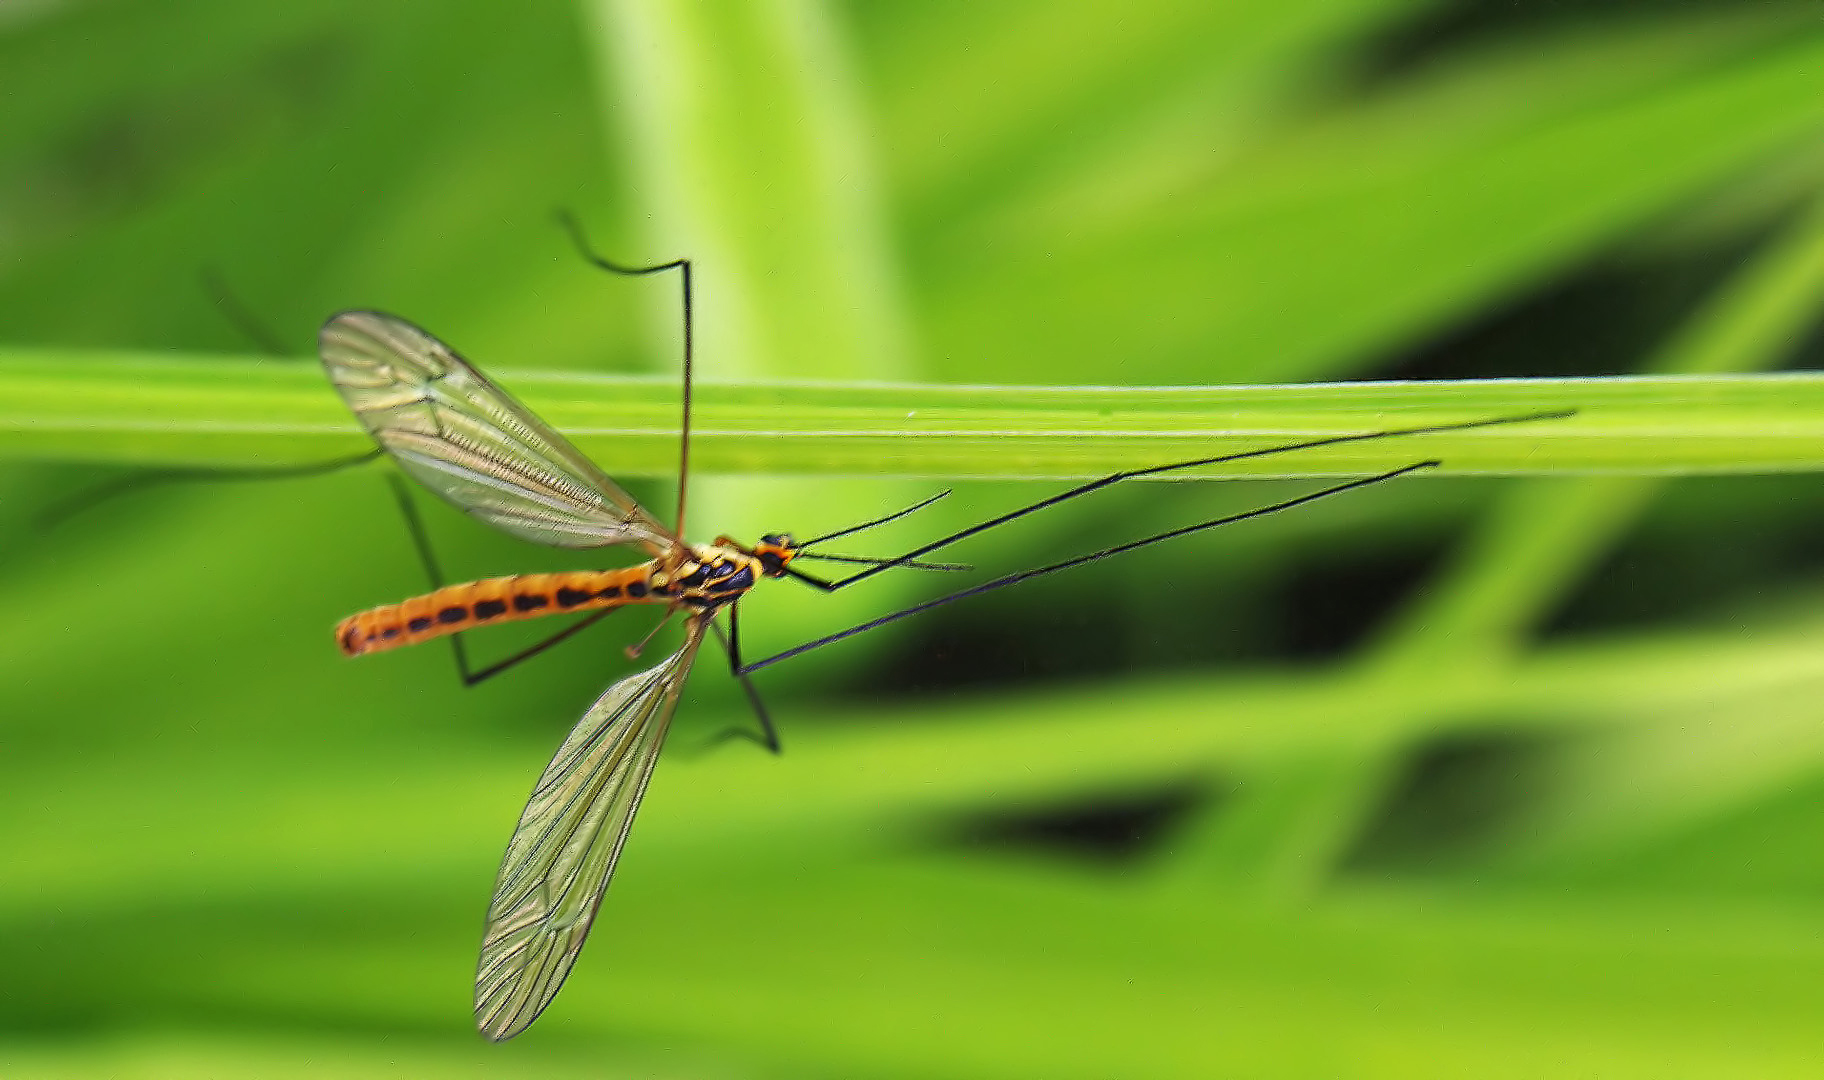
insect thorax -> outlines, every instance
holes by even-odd
[[[729,545],[690,545],[690,555],[654,570],[651,582],[656,589],[663,589],[683,600],[712,605],[733,601],[750,589],[763,571],[760,560]]]

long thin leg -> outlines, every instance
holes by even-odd
[[[1060,562],[1014,573],[910,607],[830,635],[797,646],[775,655],[743,665],[738,672],[751,673],[778,662],[930,609],[1037,577],[1076,567],[1103,558],[1224,525],[1277,512],[1345,491],[1386,481],[1418,470],[1439,466],[1440,462],[1434,460],[1416,463],[1370,477],[1353,480],[1267,506],[1172,530]]]
[[[271,357],[285,357],[287,353],[284,346],[270,329],[228,286],[225,278],[212,266],[205,266],[199,273],[200,284],[210,297],[219,312],[238,332]]]
[[[811,559],[873,566],[888,563],[900,568],[954,572],[967,571],[974,568],[968,564],[931,562],[922,560],[826,553],[820,552],[807,552],[800,550],[796,557],[800,559]]]
[[[429,537],[415,504],[401,479],[396,475],[388,473],[387,480],[427,577],[432,591],[443,588],[447,582],[436,559]],[[479,680],[474,678],[469,665],[464,641],[461,632],[448,636],[459,677],[465,686],[474,686]]]
[[[52,505],[35,516],[31,527],[39,532],[52,530],[84,511],[116,497],[153,485],[174,482],[225,481],[299,478],[330,473],[374,460],[383,453],[377,448],[362,454],[325,462],[289,466],[206,468],[202,467],[135,470],[126,475],[104,481],[78,495]],[[273,357],[286,357],[285,348],[267,326],[238,298],[215,267],[205,266],[199,272],[199,282],[219,312],[238,332],[260,350]]]
[[[615,609],[607,608],[593,612],[549,637],[480,670],[471,670],[462,633],[451,634],[449,638],[459,677],[465,687],[472,687],[541,653],[587,628]],[[398,477],[389,474],[388,481],[433,590],[443,587],[446,582],[435,557],[427,531],[406,486]]]
[[[776,755],[781,753],[781,746],[774,723],[752,679],[742,671],[737,614],[737,606],[731,605],[729,609],[729,630],[725,633],[718,622],[710,622],[711,629],[729,657],[731,672],[739,681],[764,734],[759,736],[744,728],[730,728],[720,738],[744,738],[754,742]]]
[[[969,537],[1041,510],[1126,480],[1191,468],[1326,446],[1398,436],[1426,434],[1540,420],[1563,418],[1574,414],[1574,410],[1556,410],[1506,417],[1336,436],[1114,473],[961,530],[842,579],[828,581],[788,567],[787,574],[824,591],[832,591],[858,582]]]
[[[873,528],[907,516],[932,504],[946,497],[952,493],[951,489],[946,489],[905,508],[863,523],[800,542],[798,547],[805,548]]]
[[[250,467],[144,469],[101,482],[81,494],[59,502],[40,512],[33,520],[33,528],[39,532],[54,529],[77,515],[102,503],[143,488],[165,483],[295,479],[331,473],[370,462],[382,456],[383,452],[377,448],[362,454],[325,462],[286,466]]]
[[[725,638],[718,624],[711,622],[729,657],[731,668],[731,673],[737,677],[744,677],[741,670],[743,666],[740,642],[738,615],[738,603],[729,605],[729,629]]]
[[[616,609],[606,608],[593,612],[553,635],[473,674],[464,674],[464,686],[473,686],[505,671],[539,654],[590,627]]]
[[[688,484],[692,402],[694,390],[694,330],[692,268],[690,260],[683,258],[648,266],[626,266],[607,259],[594,252],[575,217],[564,210],[557,215],[584,260],[608,272],[629,276],[645,276],[675,269],[681,271],[682,289],[683,350],[682,404],[677,511],[674,536],[684,536]]]

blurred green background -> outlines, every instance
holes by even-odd
[[[1824,1049],[1824,509],[1814,477],[1435,479],[1394,484],[954,606],[769,670],[759,679],[784,727],[785,757],[703,744],[745,712],[713,658],[699,669],[591,945],[552,1010],[515,1043],[485,1045],[469,1021],[473,952],[499,850],[544,760],[652,620],[632,612],[496,682],[464,692],[435,646],[348,663],[328,636],[339,616],[416,591],[424,578],[375,466],[308,480],[147,485],[89,500],[132,472],[120,462],[3,462],[0,468],[0,1076],[1276,1077],[1819,1076]],[[1044,4],[123,2],[36,0],[0,6],[0,344],[37,350],[259,354],[198,278],[210,271],[308,368],[316,325],[344,306],[390,309],[434,330],[488,369],[675,372],[676,285],[608,279],[579,263],[549,218],[568,206],[620,260],[697,259],[704,376],[1123,385],[1751,370],[1816,367],[1824,236],[1824,31],[1816,3],[1320,0]],[[1191,484],[1113,490],[958,551],[987,570],[1013,569],[1286,496],[1273,484]],[[700,476],[694,532],[825,531],[911,500],[928,480]],[[829,599],[774,585],[745,607],[755,654],[909,603],[949,583],[908,574]],[[578,566],[426,507],[452,577]],[[982,482],[866,543],[882,553],[1057,490],[1058,483]],[[472,646],[485,659],[525,639],[504,628]]]

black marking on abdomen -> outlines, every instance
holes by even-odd
[[[418,632],[428,629],[432,624],[433,620],[431,618],[422,616],[413,618],[407,624],[409,629],[414,632]]]
[[[463,621],[470,617],[469,608],[462,606],[451,606],[438,611],[437,620],[445,624],[451,624]]]
[[[492,599],[478,601],[474,606],[474,614],[476,619],[481,620],[491,619],[505,613],[507,605],[504,601]]]
[[[629,597],[639,598],[645,596],[649,590],[646,581],[636,580],[626,585],[626,592]]]
[[[617,585],[609,585],[596,592],[595,596],[599,599],[611,599],[620,596],[620,587]]]
[[[555,594],[557,604],[561,607],[573,607],[585,602],[591,598],[589,593],[581,591],[565,586],[558,589]]]
[[[710,591],[716,593],[741,592],[754,587],[754,577],[751,567],[744,566],[736,573],[732,574],[711,584]]]
[[[521,612],[537,610],[549,606],[549,598],[543,595],[533,594],[520,594],[513,597],[513,606],[515,610]]]

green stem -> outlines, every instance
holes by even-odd
[[[1573,417],[1425,436],[1365,442],[1233,463],[1210,475],[1264,477],[1359,475],[1433,457],[1445,463],[1434,475],[1660,475],[1803,471],[1824,468],[1824,375],[1760,375],[1152,388],[954,386],[917,384],[747,382],[700,385],[695,462],[706,472],[989,478],[1073,478],[1334,435],[1574,408]],[[0,458],[142,465],[251,465],[325,460],[363,450],[366,442],[313,366],[216,358],[91,353],[0,348]],[[668,477],[675,469],[676,386],[670,379],[507,372],[500,380],[619,477]]]

